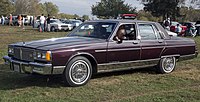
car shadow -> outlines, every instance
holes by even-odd
[[[63,80],[62,79],[62,75],[45,76],[34,74],[22,74],[16,73],[10,70],[8,66],[3,64],[0,64],[0,90],[8,90],[19,89],[23,88],[36,86],[39,87],[48,87],[53,88],[66,87]],[[92,76],[92,79],[105,78],[103,77],[117,76],[129,74],[139,73],[152,74],[156,74],[156,71],[155,73],[154,68],[144,68],[140,69],[135,69],[129,70],[117,71],[111,72],[99,73]]]

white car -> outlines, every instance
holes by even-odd
[[[177,37],[177,33],[172,32],[168,30],[166,30],[168,34],[168,35],[172,36]]]
[[[68,24],[63,23],[58,19],[51,19],[50,22],[50,30],[53,31],[58,31],[63,30],[67,31],[73,29],[71,28],[70,28]]]
[[[74,26],[72,22],[68,20],[64,20],[60,21],[68,25],[70,31],[73,30]]]
[[[75,20],[71,19],[70,20],[72,23],[74,27],[74,28],[79,26],[79,25],[83,23],[83,22],[79,20]]]

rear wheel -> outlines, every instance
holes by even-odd
[[[51,29],[52,32],[55,32],[56,30],[54,26],[52,26]]]
[[[66,68],[63,74],[64,78],[64,81],[66,85],[74,87],[79,86],[85,85],[90,79],[92,74],[92,66],[90,62],[87,58],[79,56],[80,57],[76,57],[71,60],[66,67]]]
[[[159,63],[158,68],[159,73],[165,74],[170,73],[175,69],[176,63],[176,58],[174,57],[165,57],[161,59]]]

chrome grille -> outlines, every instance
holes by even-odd
[[[34,50],[33,49],[25,48],[16,47],[15,49],[14,47],[14,58],[21,60],[28,61],[34,61],[34,57],[33,56]]]
[[[14,48],[14,58],[19,59],[21,59],[20,48]]]

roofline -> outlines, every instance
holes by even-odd
[[[85,21],[88,22],[112,22],[125,23],[135,22],[142,23],[154,23],[156,22],[146,21],[138,20],[134,20],[120,19],[105,19],[101,20],[97,20]]]

